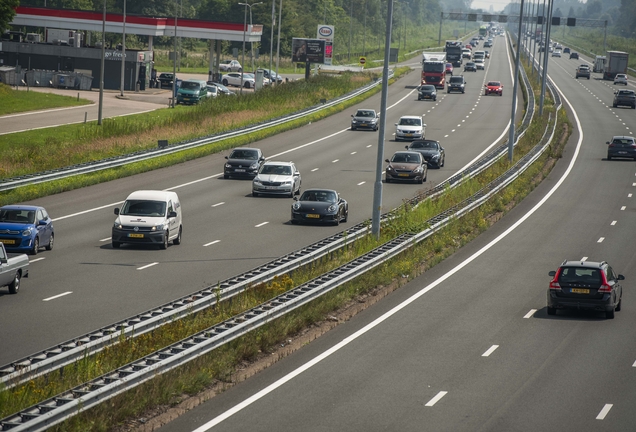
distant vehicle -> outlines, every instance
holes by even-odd
[[[241,74],[240,72],[232,72],[223,75],[222,82],[223,86],[230,86],[241,87],[241,81],[244,88],[253,88],[255,85],[255,78],[249,74],[245,73]]]
[[[327,223],[337,225],[348,220],[348,203],[335,190],[327,189],[307,189],[299,198],[294,197],[295,202],[291,206],[291,224],[306,223]]]
[[[377,132],[379,125],[378,127],[379,114],[375,110],[371,109],[358,109],[355,114],[350,115],[352,116],[351,125],[351,130],[364,129],[369,129]]]
[[[438,141],[432,140],[417,140],[404,147],[409,151],[415,151],[421,153],[428,165],[439,169],[445,165],[445,151]]]
[[[571,49],[568,47],[564,47],[563,49],[563,53],[565,54],[569,54],[571,53]]]
[[[435,86],[431,85],[422,85],[418,87],[418,100],[431,100],[436,101],[436,98],[437,94]]]
[[[489,60],[490,56],[490,52],[487,50],[483,51],[485,52],[485,58],[488,58]]]
[[[426,124],[423,123],[421,116],[402,116],[397,123],[395,123],[396,128],[395,141],[404,140],[424,139],[425,133]]]
[[[161,73],[158,78],[158,80],[160,84],[160,88],[168,87],[169,88],[173,86],[174,74],[170,73]]]
[[[477,70],[484,70],[485,68],[485,63],[484,58],[476,58],[474,62]]]
[[[636,93],[632,90],[619,90],[614,93],[613,107],[624,106],[629,106],[633,109],[636,109]]]
[[[465,86],[466,82],[463,76],[463,75],[455,75],[450,78],[447,89],[447,93],[451,93],[453,91],[458,91],[462,93],[465,93]]]
[[[500,81],[490,81],[484,86],[485,88],[484,95],[495,94],[499,94],[497,95],[502,96],[503,90],[503,86]]]
[[[196,104],[208,98],[208,88],[206,82],[203,80],[183,80],[180,85],[177,94],[177,104]]]
[[[422,64],[421,85],[428,84],[436,86],[438,88],[445,88],[446,68],[446,56],[445,52],[433,53],[426,52],[422,54]]]
[[[613,83],[614,85],[618,84],[622,84],[627,85],[628,83],[627,75],[625,74],[618,74],[614,77],[614,81]]]
[[[29,258],[24,254],[15,254],[9,255],[6,251],[4,245],[0,242],[0,287],[7,286],[10,294],[15,294],[19,291],[21,279],[24,277],[28,277]]]
[[[237,60],[223,60],[219,65],[219,70],[223,72],[240,72],[242,71],[242,67],[239,61]]]
[[[55,236],[53,222],[44,207],[29,205],[7,205],[0,208],[0,241],[8,252],[17,252],[28,253],[32,255],[37,255],[40,249],[44,246],[48,251],[53,249]]]
[[[466,48],[462,49],[462,58],[465,58],[470,60],[472,57],[472,51],[469,49]]]
[[[283,80],[282,76],[278,75],[275,71],[267,69],[260,69],[264,71],[263,72],[264,77],[268,79],[270,82],[274,82],[276,84],[280,84],[284,81]],[[256,74],[256,71],[253,73]]]
[[[569,59],[579,59],[579,55],[578,52],[571,52],[569,56]]]
[[[427,179],[427,164],[421,153],[414,151],[397,151],[391,158],[385,160],[388,164],[388,165],[385,171],[385,182],[389,183],[393,181],[414,181],[421,184]]]
[[[611,141],[607,141],[608,148],[607,157],[608,160],[612,160],[614,158],[627,158],[631,159],[636,160],[636,142],[634,136],[614,136]]]
[[[462,53],[462,41],[458,40],[447,40],[445,43],[446,60],[454,65],[452,66],[458,67],[462,65],[463,58]]]
[[[484,42],[484,48],[488,47],[492,47],[493,45],[492,41],[488,40]]]
[[[603,80],[613,80],[616,74],[620,73],[625,74],[627,73],[628,61],[629,54],[625,52],[615,51],[608,51],[606,57],[607,58],[603,72]]]
[[[236,95],[236,93],[232,91],[228,88],[222,84],[211,81],[207,81],[208,88],[209,86],[213,86],[217,88],[217,94],[226,95]]]
[[[210,98],[215,98],[218,96],[219,92],[219,88],[216,86],[208,84],[206,84],[207,90],[207,97]]]
[[[588,65],[581,65],[577,68],[575,76],[577,80],[580,77],[586,77],[589,81],[591,74],[591,73],[590,69]]]
[[[477,66],[475,62],[467,62],[464,66],[464,71],[471,71],[476,72],[477,70]]]
[[[446,63],[445,68],[445,73],[447,74],[451,74],[452,76],[453,70],[453,64],[451,63]]]
[[[591,310],[604,312],[607,319],[613,319],[616,311],[620,311],[622,304],[622,290],[621,281],[625,279],[623,275],[615,273],[611,266],[607,262],[577,261],[569,261],[565,260],[556,271],[550,271],[549,276],[553,277],[549,284],[547,296],[547,315],[556,315],[557,309]]]
[[[261,150],[257,148],[240,147],[232,150],[229,156],[224,157],[227,161],[224,165],[224,178],[229,179],[230,177],[245,178],[254,178],[257,174],[260,167],[265,160],[265,159]]]
[[[560,50],[556,50],[554,51],[553,51],[551,56],[554,57],[559,57],[560,59],[561,55],[561,51]]]
[[[252,181],[252,196],[257,197],[260,195],[283,195],[291,197],[300,193],[301,185],[302,181],[300,173],[293,162],[284,162],[266,161],[260,168],[257,174]]]

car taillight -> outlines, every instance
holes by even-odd
[[[602,283],[599,289],[598,288],[598,292],[603,293],[611,293],[612,289],[612,288],[607,282],[607,280],[604,272],[601,272],[602,279]]]
[[[549,289],[554,290],[561,290],[560,284],[558,283],[558,279],[560,275],[561,269],[562,268],[559,268],[556,273],[553,280],[551,281],[549,285]]]

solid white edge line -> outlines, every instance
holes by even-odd
[[[603,420],[609,412],[613,406],[613,404],[605,404],[604,406],[596,418],[598,420]]]
[[[49,302],[48,301],[55,299],[71,294],[72,292],[68,291],[70,292],[66,292],[47,298],[46,298],[41,301]]]
[[[431,407],[433,406],[442,398],[449,392],[446,391],[441,391],[427,403],[424,405],[427,407]]]
[[[537,311],[537,309],[532,309],[522,318],[527,319],[528,319],[532,317]]]
[[[137,268],[137,270],[142,270],[156,265],[160,263],[158,262],[154,262],[149,264],[148,264],[144,266]]]
[[[406,307],[465,267],[504,238],[531,216],[558,190],[573,169],[579,155],[584,135],[578,115],[566,97],[561,93],[562,98],[569,106],[573,113],[579,133],[579,138],[570,163],[561,177],[539,202],[515,223],[493,240],[448,272],[403,302],[399,304],[359,330],[308,362],[279,379],[250,397],[199,427],[192,432],[204,432],[217,425],[283,385],[294,378],[336,352]]]
[[[482,357],[487,357],[491,355],[499,346],[500,345],[492,345],[487,351],[482,354]]]

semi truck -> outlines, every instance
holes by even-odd
[[[445,89],[446,61],[447,53],[443,52],[427,53],[423,53],[421,83],[422,85],[427,84],[433,85],[437,88]]]
[[[445,44],[445,48],[446,58],[447,61],[452,63],[454,67],[460,67],[462,64],[462,54],[463,42],[460,40],[447,40]]]
[[[617,73],[624,74],[627,72],[628,62],[628,53],[624,52],[616,51],[608,51],[606,57],[605,66],[603,72],[603,80],[613,80]]]

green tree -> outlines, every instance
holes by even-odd
[[[0,33],[2,33],[8,28],[9,24],[13,19],[15,15],[15,10],[20,4],[20,0],[0,0]]]

